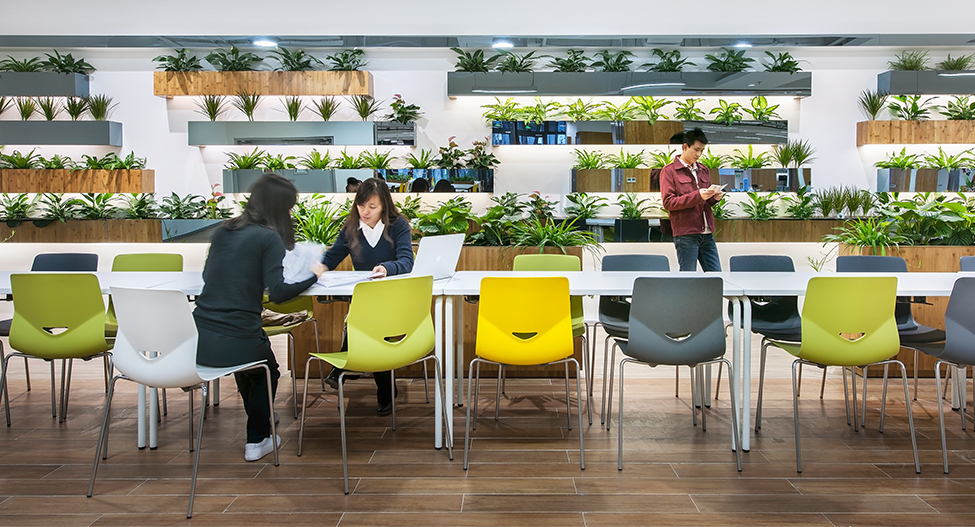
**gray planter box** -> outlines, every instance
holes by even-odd
[[[223,145],[415,145],[415,123],[405,124],[385,122],[325,121],[190,121],[188,125],[188,144],[192,146]]]
[[[192,242],[196,243],[209,242],[213,229],[225,221],[225,219],[165,219],[160,220],[162,232],[162,242]]]
[[[640,121],[623,122],[619,121],[546,121],[542,123],[527,123],[523,121],[492,121],[492,145],[519,145],[572,144],[584,133],[601,135],[607,139],[611,138],[612,144],[666,144],[666,140],[660,141],[634,142],[641,140],[640,135],[628,141],[626,131],[630,123],[640,123]],[[785,144],[788,140],[788,120],[763,121],[743,121],[731,125],[710,121],[682,121],[684,132],[700,127],[706,134],[710,144]],[[657,123],[676,123],[673,121],[657,121]],[[587,144],[610,144],[608,143],[586,143]],[[645,120],[642,126],[647,126]]]
[[[1,72],[0,77],[0,96],[39,96],[66,97],[73,96],[86,98],[89,94],[89,77],[81,74],[65,74],[46,72]]]
[[[949,95],[956,94],[968,94],[975,93],[975,71],[886,71],[878,75],[877,89],[894,95],[911,94]]]
[[[122,123],[109,121],[5,121],[0,121],[0,144],[13,145],[67,145],[122,146]]]
[[[288,169],[274,172],[294,183],[300,193],[331,193],[337,191],[335,175],[336,170],[318,170]],[[254,170],[223,170],[223,188],[225,193],[238,193],[249,192],[251,187],[266,171],[254,168]],[[343,183],[341,189],[344,190],[344,181]]]

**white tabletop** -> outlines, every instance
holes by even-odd
[[[860,277],[893,276],[897,278],[897,294],[904,296],[949,296],[955,280],[970,273],[925,272],[905,273],[826,273],[804,272],[787,273],[771,272],[723,272],[726,281],[742,289],[745,295],[756,296],[761,295],[774,296],[805,295],[809,280],[814,277]]]
[[[717,273],[639,272],[616,272],[582,271],[571,272],[509,271],[457,271],[444,288],[443,295],[479,295],[481,280],[486,277],[566,277],[569,281],[570,293],[574,295],[614,295],[627,296],[632,295],[634,281],[640,277],[723,277]],[[723,292],[724,296],[741,296],[743,293],[741,288],[725,280]]]

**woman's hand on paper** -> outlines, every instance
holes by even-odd
[[[317,262],[311,266],[310,266],[309,270],[315,274],[319,279],[322,275],[322,274],[328,271],[328,268],[321,263]]]
[[[387,271],[385,267],[381,265],[378,265],[373,268],[370,278],[383,278],[387,276]]]

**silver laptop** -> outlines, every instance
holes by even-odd
[[[455,272],[465,237],[464,233],[457,234],[434,236],[426,236],[421,238],[411,274],[413,276],[422,276],[431,275],[434,280],[442,279],[451,277]]]

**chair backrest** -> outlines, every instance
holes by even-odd
[[[757,297],[751,298],[753,328],[761,330],[764,322],[774,323],[784,321],[799,315],[797,296],[775,296],[773,297]],[[730,257],[730,272],[795,272],[795,267],[791,257],[782,255],[739,255]]]
[[[954,284],[945,315],[945,328],[946,338],[944,351],[940,358],[943,358],[964,364],[975,364],[975,277],[965,277],[957,279]]]
[[[960,259],[960,271],[964,271],[968,272],[975,271],[975,256],[961,256]]]
[[[853,256],[839,256],[836,260],[836,271],[840,273],[847,272],[853,272],[870,273],[874,272],[895,273],[908,273],[907,261],[900,257],[891,256],[855,255]],[[898,299],[895,309],[895,318],[898,325],[898,329],[903,331],[916,329],[917,325],[913,318],[909,296]]]
[[[719,277],[643,277],[637,279],[634,285],[629,322],[629,336],[626,354],[639,360],[653,364],[682,365],[693,365],[718,358],[725,353],[725,337],[722,313],[723,280]]]
[[[201,383],[196,363],[198,334],[188,301],[184,293],[178,290],[138,289],[111,287],[111,293],[117,307],[118,332],[113,350],[113,362],[116,368],[128,378],[145,385],[163,388],[176,388],[190,386]]]
[[[383,371],[395,369],[409,364],[425,356],[434,349],[435,335],[431,314],[433,278],[428,275],[415,277],[387,279],[360,283],[355,286],[347,320],[348,347],[349,351],[346,369],[357,371]]]
[[[90,253],[42,253],[36,255],[33,260],[31,270],[43,272],[62,272],[73,271],[92,272],[97,271],[98,259],[98,255]]]
[[[46,359],[84,357],[107,351],[109,347],[105,339],[104,314],[104,304],[98,280],[94,274],[27,274],[11,274],[11,286],[14,298],[14,313],[10,330],[10,345],[18,351]]]
[[[670,260],[664,255],[630,254],[622,255],[607,255],[602,258],[601,269],[608,272],[622,271],[670,272]],[[598,313],[600,322],[604,325],[617,325],[626,322],[629,318],[630,303],[624,297],[612,296],[599,296]]]
[[[581,261],[579,257],[573,255],[553,254],[530,254],[515,256],[513,260],[512,271],[581,271]],[[570,300],[574,331],[577,335],[581,335],[585,330],[583,323],[584,316],[582,296],[573,296]]]
[[[537,365],[564,359],[572,355],[574,350],[573,342],[568,279],[563,277],[488,277],[481,281],[477,326],[476,347],[477,355],[488,360],[513,365]]]
[[[312,296],[299,296],[291,300],[280,303],[274,303],[266,300],[263,304],[265,308],[273,312],[286,314],[304,311],[310,316],[312,316],[314,307],[314,301]]]
[[[170,253],[134,253],[132,254],[118,254],[113,260],[112,271],[121,272],[178,272],[183,270],[183,255]]]
[[[814,277],[808,283],[802,315],[802,338],[799,356],[817,363],[842,366],[858,366],[889,359],[898,353],[900,342],[894,317],[894,309],[897,281],[895,277],[834,277]]]

